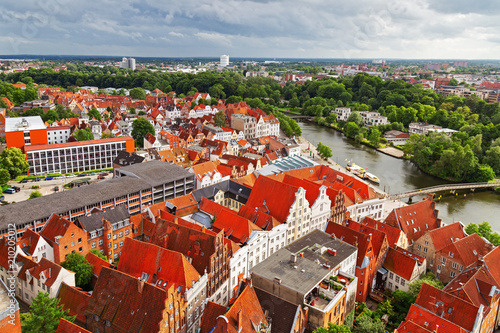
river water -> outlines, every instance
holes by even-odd
[[[443,180],[426,174],[420,171],[415,165],[408,161],[391,157],[364,145],[358,144],[353,140],[348,138],[341,133],[329,128],[324,127],[308,122],[300,123],[302,135],[315,146],[320,142],[332,148],[332,160],[345,167],[349,160],[363,167],[380,178],[380,183],[379,187],[387,193],[392,194],[409,191],[415,189],[447,183]],[[466,225],[471,222],[476,223],[488,221],[496,232],[500,232],[500,195],[490,191],[474,192],[464,191],[454,195],[440,193],[436,196],[437,208],[439,212],[439,217],[446,223],[451,223],[455,221],[461,221]],[[422,198],[414,197],[413,202]]]

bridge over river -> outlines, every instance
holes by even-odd
[[[410,191],[389,196],[390,199],[395,200],[405,198],[412,198],[413,196],[422,195],[430,193],[434,193],[444,191],[449,191],[454,192],[457,190],[469,189],[473,191],[474,190],[480,188],[492,188],[500,186],[500,180],[495,182],[475,183],[468,183],[446,184],[440,185],[423,188]]]

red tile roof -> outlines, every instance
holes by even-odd
[[[417,256],[405,251],[397,250],[391,247],[388,252],[383,266],[390,271],[404,278],[405,280],[410,281],[413,273],[419,264],[420,258],[422,257],[415,257]]]
[[[222,211],[233,212],[232,210],[219,204],[204,197],[203,196],[202,200],[199,205],[199,210],[207,213],[213,216],[218,216]]]
[[[472,331],[478,314],[479,308],[476,306],[455,296],[424,283],[415,302],[415,304],[451,322],[456,324],[469,331]]]
[[[412,304],[408,313],[406,317],[406,322],[412,322],[417,325],[421,327],[427,328],[433,332],[435,332],[435,328],[439,327],[438,332],[455,333],[468,333],[468,331],[458,325],[438,316],[431,312],[414,304]]]
[[[193,286],[193,283],[200,279],[200,275],[192,265],[187,260],[184,255],[178,252],[168,250],[152,244],[143,242],[130,238],[126,238],[121,252],[118,269],[120,271],[135,277],[140,278],[144,272],[149,275],[148,279],[144,281],[164,289],[169,287],[172,283],[175,288],[182,287],[182,293]]]
[[[139,280],[137,278],[118,271],[107,268],[103,268],[100,276],[93,291],[89,304],[85,313],[88,316],[98,315],[100,319],[110,321],[113,331],[134,332],[158,332],[160,329],[159,325],[163,318],[163,312],[166,306],[167,293],[165,290]]]
[[[223,332],[233,333],[244,332],[255,332],[255,326],[259,327],[262,324],[267,326],[268,324],[265,316],[253,287],[247,286],[224,316],[224,318],[220,317],[217,320],[217,326],[214,331],[214,333]]]
[[[88,292],[85,292],[79,288],[72,287],[63,282],[59,290],[57,297],[60,301],[60,303],[63,307],[64,310],[69,310],[69,315],[76,316],[76,319],[84,324],[86,322],[86,318],[84,314],[91,296]]]
[[[218,317],[225,314],[227,310],[226,307],[210,301],[208,301],[205,307],[201,321],[200,326],[200,333],[209,333],[217,325],[216,321]]]
[[[349,244],[356,246],[358,249],[357,261],[356,266],[363,268],[362,266],[363,262],[369,251],[373,248],[368,236],[362,233],[341,225],[333,222],[329,222],[326,228],[325,232]]]
[[[362,224],[381,231],[385,233],[388,239],[389,246],[395,246],[399,240],[403,233],[399,228],[396,228],[382,222],[381,222],[369,217],[365,217],[362,222]]]
[[[258,177],[246,204],[249,208],[253,209],[256,207],[261,211],[273,216],[280,222],[284,223],[290,213],[290,208],[295,200],[295,195],[298,191],[298,187],[286,184],[262,175]],[[279,196],[275,195],[279,192]]]
[[[405,232],[410,242],[414,242],[419,238],[427,231],[433,230],[439,228],[441,225],[441,219],[438,218],[438,212],[435,208],[435,202],[431,199],[427,198],[419,202],[409,205],[394,209],[385,220],[384,222],[394,227],[399,228]]]
[[[27,228],[22,237],[17,243],[23,250],[26,254],[31,255],[33,255],[34,252],[41,236],[37,233],[35,232],[31,229]]]
[[[464,232],[463,226],[460,222],[456,222],[451,224],[429,231],[429,234],[431,238],[436,251],[440,250],[456,241],[458,239],[462,239],[468,235]]]
[[[406,321],[401,322],[401,323],[397,329],[397,333],[431,333],[435,332],[433,330],[429,330],[425,328],[420,326],[414,322],[408,321],[404,320]]]
[[[491,275],[485,267],[475,267],[466,270],[459,275],[447,284],[443,290],[453,295],[463,299],[477,306],[483,305],[486,308],[490,306],[492,301],[491,291],[496,288],[496,283]]]
[[[253,231],[262,231],[262,229],[247,219],[236,214],[236,212],[221,211],[212,225],[212,229],[217,232],[224,230],[225,236],[229,238],[235,242],[243,244],[248,241]]]
[[[346,224],[347,227],[353,230],[361,232],[370,237],[371,242],[373,246],[374,253],[378,256],[383,245],[386,241],[386,236],[384,232],[370,227],[357,222],[350,219]]]
[[[75,324],[70,322],[63,318],[61,318],[58,326],[57,329],[56,333],[91,333],[90,331],[86,330]]]
[[[27,275],[26,270],[35,278],[39,280],[42,275],[42,273],[46,280],[45,280],[44,284],[50,288],[56,281],[61,270],[63,270],[63,267],[43,257],[42,257],[40,261],[34,265],[24,265],[20,270],[25,272],[23,273]]]
[[[449,245],[436,252],[444,256],[448,257],[450,253],[454,253],[452,257],[454,262],[455,261],[461,264],[465,267],[468,267],[477,263],[484,256],[489,253],[492,248],[491,244],[487,242],[477,234],[472,234]]]
[[[86,260],[93,265],[93,274],[97,276],[98,277],[102,268],[105,267],[111,268],[115,268],[114,265],[113,265],[92,253],[88,252],[86,256]]]
[[[485,255],[483,259],[484,261],[484,265],[495,281],[497,286],[500,286],[500,265],[497,263],[500,263],[500,247],[497,247],[491,251],[486,255]]]
[[[260,211],[251,208],[245,205],[243,205],[238,212],[238,216],[239,215],[251,221],[264,230],[268,231],[281,224],[277,219],[270,215]]]
[[[74,223],[56,214],[52,214],[52,215],[48,222],[44,226],[42,230],[40,231],[40,235],[45,238],[48,242],[52,243],[56,243],[56,238],[59,236],[64,236],[70,227],[74,226]]]

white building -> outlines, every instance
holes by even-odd
[[[384,213],[384,208],[386,200],[385,198],[380,199],[376,198],[368,199],[363,201],[359,203],[354,204],[347,207],[347,211],[350,215],[350,218],[358,222],[362,221],[364,218],[368,216],[373,218],[379,220],[381,219]]]
[[[387,271],[387,279],[384,287],[392,291],[399,290],[408,291],[410,284],[420,278],[420,276],[426,272],[426,259],[423,257],[399,248],[395,249],[390,247],[383,266]]]
[[[136,68],[136,62],[134,58],[128,58],[124,57],[121,62],[120,64],[120,68],[135,70]]]
[[[47,136],[48,144],[52,144],[63,143],[67,142],[67,141],[70,136],[70,132],[71,130],[69,126],[55,126],[53,127],[48,127],[47,130]]]
[[[229,66],[229,56],[227,55],[221,55],[220,60],[220,67],[224,67]]]
[[[242,114],[233,114],[231,117],[231,128],[235,129],[239,131],[243,131],[245,138],[248,140],[256,138],[256,127],[257,127],[255,118],[251,116]]]
[[[338,115],[337,120],[340,121],[346,121],[352,113],[350,108],[346,107],[339,107],[332,111],[332,112],[337,114]]]

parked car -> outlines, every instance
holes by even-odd
[[[100,175],[96,178],[99,179],[105,179],[105,176],[101,175]]]
[[[92,172],[87,175],[92,176],[96,174],[95,172]]]
[[[52,189],[57,192],[58,190],[59,192],[59,186],[56,186]]]
[[[12,194],[16,193],[16,190],[12,188],[9,188],[5,190],[4,189],[3,193]]]
[[[61,176],[54,177],[54,179],[65,179],[65,176],[61,175]]]
[[[77,176],[74,174],[70,174],[65,177],[67,178],[73,178]]]
[[[41,181],[41,178],[34,178],[34,180],[33,178],[31,182],[36,182]]]
[[[16,186],[12,186],[11,188],[15,190],[17,192],[19,192],[21,189],[20,188]]]
[[[1,195],[0,196],[0,201],[4,201],[5,200],[5,196]]]
[[[83,177],[88,175],[85,173],[81,173],[76,177]]]
[[[107,176],[110,174],[106,172],[101,172],[100,175],[103,176]]]
[[[23,179],[18,183],[26,183],[29,181],[27,179]]]
[[[55,179],[53,178],[55,177],[50,176],[48,177],[47,177],[43,180],[48,181]]]

